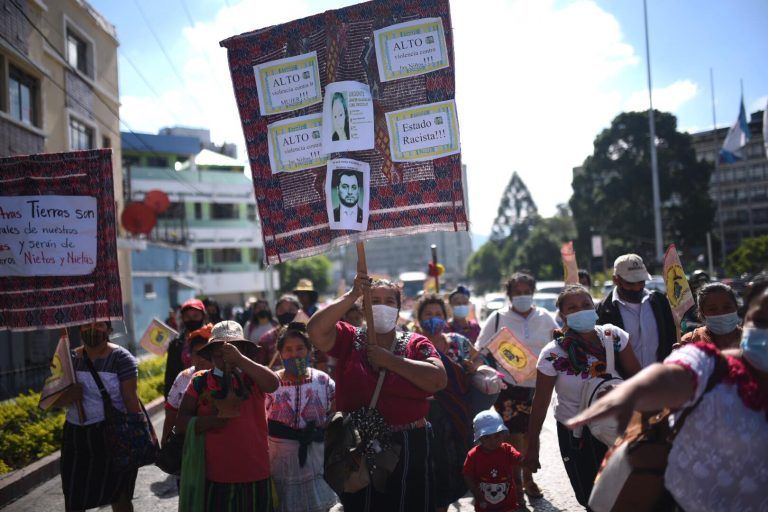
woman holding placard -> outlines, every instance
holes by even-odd
[[[563,424],[580,412],[582,403],[582,389],[588,379],[605,377],[610,370],[606,364],[607,356],[605,347],[609,345],[614,352],[623,377],[630,377],[640,370],[640,366],[628,342],[629,335],[621,329],[609,324],[596,326],[597,317],[592,299],[587,289],[580,285],[568,285],[560,294],[556,304],[564,323],[563,331],[542,349],[537,364],[536,385],[528,430],[527,447],[523,462],[528,471],[535,472],[539,469],[539,436],[554,390],[557,395],[554,408],[560,452],[577,501],[586,508],[598,468],[608,447],[592,435],[587,427],[577,436]]]
[[[432,343],[420,334],[395,331],[400,308],[400,292],[396,285],[384,280],[372,281],[365,273],[357,273],[353,289],[313,316],[306,327],[314,347],[339,360],[335,377],[337,410],[347,413],[368,447],[364,451],[366,458],[376,458],[376,452],[394,453],[385,474],[379,479],[381,468],[372,472],[373,482],[355,492],[341,492],[340,497],[345,511],[397,511],[434,510],[433,479],[430,460],[431,434],[426,418],[429,409],[428,398],[444,388],[447,382],[445,369]],[[376,343],[370,343],[367,329],[354,327],[339,320],[365,291],[369,293]],[[380,378],[384,381],[377,395],[376,388]],[[372,414],[367,413],[368,406],[373,403]],[[329,475],[326,467],[326,481]]]

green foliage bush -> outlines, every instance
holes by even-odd
[[[30,391],[0,405],[0,475],[25,466],[60,449],[65,413],[61,408],[44,411],[38,407],[40,392]],[[139,375],[138,386],[139,397],[145,404],[162,395],[166,356],[153,358],[140,362],[138,370]]]

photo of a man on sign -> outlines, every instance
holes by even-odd
[[[329,214],[329,224],[332,229],[343,229],[361,231],[366,230],[368,217],[369,182],[367,174],[367,166],[361,166],[362,162],[345,159],[340,159],[329,162],[326,183],[327,207]]]

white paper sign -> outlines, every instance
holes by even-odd
[[[326,154],[337,152],[372,149],[374,145],[374,124],[372,99],[369,85],[352,81],[332,82],[326,86],[323,110],[323,147]]]
[[[424,161],[460,153],[458,125],[455,102],[450,100],[442,102],[406,108],[401,110],[386,113],[386,117],[390,140],[390,148],[392,160],[397,162]]]
[[[0,196],[0,276],[70,276],[90,274],[95,269],[97,261],[97,201],[95,197],[85,196],[50,196]]]
[[[328,160],[325,185],[326,203],[330,229],[363,231],[367,230],[369,211],[370,187],[370,167],[368,163],[345,158]]]
[[[443,26],[441,18],[425,18],[386,27],[382,29],[374,31],[374,38],[379,74],[382,82],[420,75],[449,66],[448,54]]]
[[[301,55],[277,60],[254,66],[254,72],[256,80],[260,111],[261,115],[267,115],[296,110],[322,102],[322,92],[316,51]]]
[[[288,119],[268,125],[268,149],[271,169],[273,174],[281,172],[290,172],[322,166],[326,164],[327,158],[323,152],[322,135],[322,114],[313,114],[294,118]]]

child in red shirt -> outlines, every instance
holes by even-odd
[[[478,444],[469,451],[463,467],[464,478],[467,486],[475,497],[475,510],[485,512],[510,512],[519,508],[517,489],[521,482],[515,482],[519,473],[515,470],[523,456],[510,444],[502,441],[508,429],[497,412],[492,409],[478,413],[473,421],[474,439]]]

